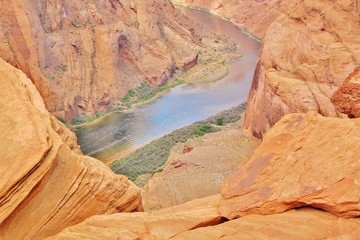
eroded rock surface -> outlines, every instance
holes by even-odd
[[[281,16],[270,25],[263,40],[263,44],[260,56],[248,102],[245,125],[253,131],[254,135],[260,137],[283,116],[289,113],[300,112],[306,112],[311,110],[318,111],[321,115],[335,117],[340,115],[331,100],[334,93],[343,83],[348,76],[360,63],[360,19],[356,1],[352,0],[346,1],[322,1],[308,0],[300,2],[293,12]]]
[[[348,77],[332,97],[332,100],[336,107],[337,111],[346,115],[351,118],[360,118],[360,67],[357,67]]]
[[[137,86],[144,81],[154,86],[164,84],[172,75],[176,68],[185,70],[197,63],[199,50],[210,52],[214,49],[230,49],[232,44],[223,39],[208,32],[199,25],[188,19],[173,7],[170,1],[166,0],[97,1],[93,0],[89,1],[41,1],[19,0],[9,1],[1,0],[0,5],[0,57],[7,61],[24,72],[33,81],[44,100],[47,108],[52,113],[68,121],[79,115],[89,115],[109,109],[126,94],[128,90]]]
[[[140,192],[126,177],[114,175],[111,170],[100,162],[92,158],[83,156],[76,143],[76,136],[46,111],[44,103],[32,82],[21,72],[0,59],[0,94],[1,98],[0,107],[0,130],[2,134],[0,141],[0,151],[2,152],[0,174],[0,239],[41,239],[54,234],[67,227],[78,223],[93,215],[135,211],[142,209]]]
[[[360,151],[357,146],[359,140],[360,120],[333,118],[324,117],[315,112],[305,114],[291,114],[284,117],[267,133],[262,143],[248,163],[226,180],[223,187],[222,194],[192,201],[182,205],[149,213],[123,214],[93,217],[78,225],[66,229],[50,239],[72,239],[91,238],[112,239],[116,238],[131,239],[285,239],[358,239],[360,221],[358,217],[360,213],[359,160]]]
[[[360,224],[360,220],[356,218],[350,219],[341,219],[329,213],[315,209],[310,208],[306,208],[298,210],[292,210],[284,213],[264,216],[260,215],[250,215],[224,223],[218,214],[214,205],[218,201],[213,197],[195,201],[175,207],[152,213],[143,213],[119,214],[108,216],[95,216],[78,225],[69,228],[54,236],[46,239],[68,240],[85,239],[168,239],[184,240],[193,239],[199,240],[220,239],[271,239],[275,240],[284,239],[292,239],[296,240],[309,239],[356,239]]]
[[[360,217],[360,165],[359,160],[360,150],[357,146],[360,139],[358,133],[360,129],[360,120],[355,120],[323,117],[312,111],[306,115],[296,114],[287,115],[268,132],[261,145],[256,151],[248,163],[224,182],[222,193],[224,197],[219,208],[223,216],[230,218],[256,213],[265,214],[279,213],[291,209],[303,206],[313,206],[327,211],[341,217]]]
[[[47,239],[105,239],[170,239],[182,232],[201,227],[214,225],[223,222],[219,214],[217,208],[219,201],[221,195],[215,195],[210,197],[192,201],[182,205],[149,213],[116,214],[108,216],[97,216],[90,218],[82,223],[73,227],[66,229],[57,235]]]
[[[274,0],[261,1],[255,0],[250,1],[248,0],[179,0],[173,2],[179,2],[183,4],[198,8],[206,9],[213,13],[232,21],[251,34],[261,38],[264,36],[267,29],[271,23],[284,13],[290,13],[302,0],[290,0],[292,1]]]

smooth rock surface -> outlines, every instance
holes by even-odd
[[[82,223],[69,228],[54,236],[46,239],[54,239],[62,240],[69,239],[124,239],[170,239],[180,233],[193,229],[201,227],[214,225],[223,222],[217,210],[220,195],[213,196],[193,201],[185,204],[155,212],[147,213],[115,214],[108,216],[95,216],[86,220]]]
[[[270,239],[277,240],[281,239],[285,240],[290,239],[298,240],[309,239],[313,240],[322,239],[357,239],[358,229],[360,225],[360,220],[356,218],[348,219],[339,218],[329,213],[319,210],[310,208],[306,208],[298,210],[292,210],[284,213],[264,216],[260,215],[251,215],[223,223],[223,220],[219,219],[214,209],[209,202],[217,203],[211,198],[207,198],[206,203],[202,206],[197,206],[203,202],[199,200],[180,206],[182,208],[170,208],[158,212],[148,213],[117,214],[109,216],[95,216],[78,225],[71,227],[52,237],[46,238],[49,240],[104,239],[168,239],[184,240],[193,239],[199,240],[220,239]]]
[[[2,152],[0,174],[0,239],[8,240],[21,239],[41,239],[54,234],[67,227],[81,222],[92,215],[134,211],[142,209],[140,192],[126,177],[114,175],[108,167],[96,160],[82,155],[76,143],[76,136],[55,118],[51,116],[45,108],[44,103],[32,82],[21,72],[0,59],[0,94],[1,98],[0,107],[0,130],[2,134],[0,141],[0,151]]]
[[[360,131],[360,120],[354,120],[334,118],[325,118],[314,112],[311,112],[305,115],[299,114],[291,114],[284,117],[268,132],[259,148],[258,147],[249,162],[225,181],[222,191],[224,198],[221,202],[219,210],[223,216],[230,219],[249,214],[267,214],[280,213],[295,208],[305,206],[311,206],[325,210],[338,216],[347,218],[360,216],[360,164],[359,160],[360,150],[357,146],[360,139],[358,132]]]
[[[357,239],[359,231],[360,220],[355,218],[353,219],[345,219],[339,218],[329,213],[310,208],[306,208],[298,210],[291,210],[284,213],[264,216],[260,215],[251,215],[247,216],[215,226],[200,228],[182,233],[171,239],[181,240],[194,239],[198,240],[219,239],[235,240],[239,239],[244,240],[265,239],[270,240],[296,240],[343,239]]]

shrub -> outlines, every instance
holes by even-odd
[[[223,125],[224,119],[223,117],[219,117],[217,118],[216,119],[216,125],[221,126]]]
[[[202,136],[206,134],[207,133],[211,132],[212,127],[209,125],[207,124],[203,124],[205,125],[202,125],[194,130],[193,133],[196,136]]]

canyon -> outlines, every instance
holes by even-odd
[[[332,98],[335,92],[345,84],[347,78],[356,68],[360,62],[360,30],[359,26],[360,16],[360,1],[287,1],[220,1],[185,0],[181,3],[195,7],[207,9],[230,20],[243,27],[247,27],[252,34],[261,38],[263,42],[248,103],[247,112],[245,122],[246,127],[251,129],[254,135],[260,138],[283,116],[290,113],[303,113],[309,111],[317,111],[322,115],[331,117],[335,116],[341,117],[347,112],[338,103],[342,101],[337,93],[337,100],[333,102]]]
[[[206,57],[199,57],[199,51],[203,52],[234,47],[227,40],[206,32],[202,27],[185,17],[167,0],[154,0],[110,1],[106,0],[68,3],[63,1],[40,1],[35,4],[31,1],[25,0],[8,1],[2,0],[0,4],[0,57],[25,73],[36,86],[45,102],[47,109],[57,117],[69,122],[75,118],[90,116],[107,111],[125,95],[128,91],[145,82],[152,86],[164,85],[177,69],[184,71]]]
[[[187,142],[188,148],[179,147],[183,152],[173,152],[170,161],[203,164],[207,157],[201,151],[208,153],[225,151],[222,156],[237,160],[221,186],[215,176],[220,193],[185,202],[196,196],[170,204],[164,201],[164,209],[143,212],[142,198],[139,189],[124,176],[115,175],[108,167],[95,159],[82,155],[74,134],[54,116],[71,119],[84,113],[89,114],[107,109],[129,89],[144,81],[156,86],[169,79],[173,67],[188,68],[197,56],[198,51],[206,46],[225,48],[232,41],[207,33],[177,12],[172,4],[165,0],[143,1],[105,1],[67,4],[63,1],[43,1],[35,5],[26,0],[0,3],[0,50],[0,71],[2,78],[0,85],[0,128],[3,134],[0,147],[3,153],[0,186],[0,239],[281,239],[357,239],[360,235],[359,151],[358,147],[360,126],[359,114],[360,6],[359,0],[229,1],[185,0],[181,3],[205,9],[231,20],[263,41],[244,117],[244,140],[253,136],[261,139],[261,143],[247,161],[236,155],[236,146],[225,141],[240,141],[234,129],[208,135],[203,142]],[[218,151],[208,147],[213,140],[231,146],[235,152],[224,148]],[[163,171],[151,180],[166,183]],[[190,166],[182,164],[176,171],[197,171],[181,168]],[[48,75],[60,72],[53,81]],[[160,199],[152,200],[154,205],[159,205]],[[115,85],[121,85],[122,90],[116,89]]]

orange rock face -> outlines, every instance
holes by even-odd
[[[351,118],[360,118],[360,67],[357,67],[349,76],[335,93],[332,97],[332,100],[336,107],[337,111],[346,115]]]
[[[280,213],[290,209],[305,206],[311,206],[325,210],[341,217],[360,217],[360,180],[360,165],[358,160],[360,153],[357,143],[360,139],[358,133],[360,129],[360,121],[335,118],[324,118],[313,112],[306,115],[295,114],[287,115],[270,130],[264,138],[263,142],[246,165],[227,179],[223,186],[222,193],[224,197],[220,205],[220,211],[226,218],[232,218],[249,214],[267,214]]]
[[[358,229],[360,225],[360,219],[341,219],[329,213],[309,208],[297,210],[292,210],[284,213],[264,216],[260,215],[251,215],[227,222],[223,223],[216,210],[216,200],[207,197],[207,199],[197,200],[175,207],[152,213],[143,213],[119,214],[108,216],[97,216],[90,218],[78,225],[69,228],[54,236],[47,238],[49,240],[104,239],[170,239],[183,240],[194,239],[198,240],[221,239],[271,239],[275,240],[284,239],[292,239],[297,240],[310,239],[314,240],[321,239],[341,238],[348,239],[357,239]]]
[[[44,103],[35,87],[27,77],[21,72],[0,59],[0,89],[1,101],[0,130],[3,136],[0,141],[0,149],[2,153],[0,173],[0,239],[41,239],[54,234],[69,226],[76,224],[95,214],[115,213],[123,211],[128,212],[142,209],[140,193],[138,189],[124,177],[113,174],[111,170],[97,160],[82,155],[76,143],[76,137],[45,109]]]
[[[360,215],[359,159],[360,151],[357,146],[359,140],[360,120],[333,118],[324,117],[315,112],[305,114],[291,114],[282,118],[267,134],[249,162],[224,183],[221,196],[217,195],[151,213],[119,214],[108,216],[95,216],[48,239],[85,239],[90,237],[100,239],[263,239],[357,239],[359,235]]]
[[[252,0],[253,1],[244,0],[180,0],[181,3],[199,8],[204,8],[214,13],[232,21],[250,33],[260,38],[264,36],[269,25],[283,13],[290,13],[295,6],[302,0],[281,1],[283,0],[270,0],[264,1]]]
[[[16,0],[14,1],[0,1],[0,57],[7,61],[24,72],[33,81],[44,100],[48,110],[57,116],[70,120],[76,116],[84,114],[91,114],[107,110],[118,100],[126,94],[128,90],[137,86],[145,80],[152,85],[160,85],[166,82],[174,72],[176,67],[183,68],[191,67],[196,62],[199,50],[204,50],[205,45],[211,47],[215,46],[214,42],[203,44],[215,35],[210,34],[178,12],[168,0],[97,1],[93,0],[84,2],[58,1],[42,1],[35,4],[29,0]]]
[[[331,100],[334,93],[347,77],[360,63],[360,19],[356,1],[312,1],[301,1],[291,14],[284,14],[271,24],[263,40],[263,44],[260,56],[248,102],[245,124],[253,131],[254,135],[260,137],[283,116],[289,113],[300,112],[306,112],[312,110],[317,111],[325,116],[340,116]]]
[[[116,214],[108,216],[95,216],[78,225],[66,229],[57,235],[46,239],[92,239],[141,239],[171,239],[180,233],[196,228],[218,224],[222,222],[221,216],[218,214],[217,208],[220,196],[216,195],[210,197],[190,202],[185,204],[151,213]]]

